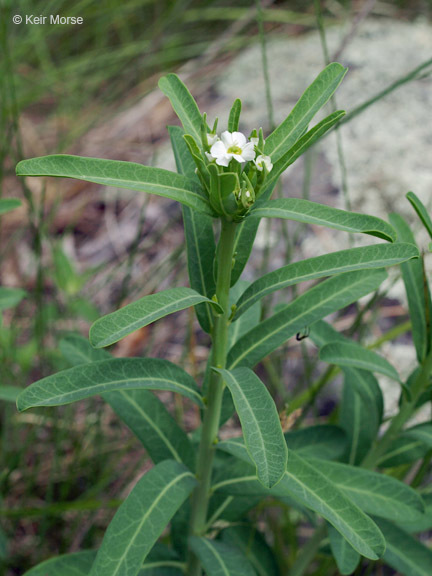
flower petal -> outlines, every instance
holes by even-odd
[[[216,164],[219,164],[217,165],[228,167],[230,159],[228,156],[220,156],[220,157],[216,159]]]
[[[232,134],[228,131],[224,131],[221,135],[221,139],[227,149],[232,146],[233,146],[233,139]]]
[[[249,142],[242,147],[242,155],[245,160],[246,161],[253,160],[255,157],[255,152],[253,143]]]
[[[236,144],[240,147],[243,148],[243,147],[246,143],[246,138],[244,134],[240,132],[233,132],[232,134],[232,138],[235,143]]]
[[[221,156],[224,156],[227,152],[226,148],[223,142],[219,140],[215,143],[212,146],[210,150],[211,155],[215,158],[217,158]]]

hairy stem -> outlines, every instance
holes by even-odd
[[[193,495],[190,528],[190,535],[201,535],[205,532],[215,443],[217,439],[224,388],[222,378],[218,373],[211,371],[208,389],[206,410],[204,416],[201,439],[198,453],[196,473],[199,484]],[[217,274],[216,293],[217,299],[224,311],[223,315],[216,316],[212,336],[211,367],[225,368],[228,344],[228,333],[230,312],[229,305],[229,294],[236,227],[235,223],[222,220],[222,226],[217,258]],[[187,572],[188,576],[199,576],[201,571],[199,560],[192,553],[189,559]]]

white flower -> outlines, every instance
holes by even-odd
[[[220,138],[216,135],[218,134],[211,134],[207,133],[207,142],[209,146],[211,146],[216,143],[219,139]]]
[[[266,155],[259,155],[254,162],[258,170],[262,171],[265,165],[267,172],[271,171],[273,167],[270,156]]]
[[[221,139],[213,144],[210,151],[212,158],[216,159],[216,164],[227,167],[232,158],[241,163],[255,159],[255,154],[253,142],[247,142],[245,135],[239,132],[235,132],[231,133],[226,131],[221,134]]]
[[[257,137],[251,137],[250,140],[250,142],[254,144],[254,146],[258,146],[259,142],[259,138]]]

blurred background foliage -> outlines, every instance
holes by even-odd
[[[133,112],[155,88],[162,73],[179,70],[196,78],[221,68],[247,46],[267,38],[295,36],[318,28],[317,3],[325,27],[366,17],[401,19],[408,22],[432,17],[432,0],[324,0],[320,2],[293,0],[268,1],[166,0],[107,0],[103,2],[51,0],[0,0],[0,195],[21,198],[24,207],[0,219],[0,285],[24,289],[26,295],[19,305],[3,310],[0,325],[0,385],[21,387],[66,365],[59,346],[61,338],[72,331],[87,335],[88,325],[103,312],[110,311],[138,295],[146,294],[172,283],[186,284],[184,249],[180,214],[169,206],[144,199],[132,202],[127,194],[110,191],[106,195],[94,194],[94,188],[70,182],[66,191],[58,183],[36,184],[15,179],[14,166],[21,158],[56,152],[92,154],[93,144],[99,153],[101,141],[108,147],[117,141],[116,150],[105,149],[105,156],[157,164],[157,153],[166,140],[165,127],[172,113],[155,105],[154,122],[141,136],[128,138],[129,129],[137,122]],[[12,403],[0,401],[0,574],[15,576],[49,556],[96,546],[120,499],[148,464],[139,443],[118,423],[110,409],[97,400],[53,410],[37,410],[18,416]],[[141,331],[116,349],[116,355],[162,355],[183,362],[192,374],[199,375],[206,357],[191,313],[180,314],[175,326],[167,324]],[[80,16],[85,20],[82,26],[14,25],[11,18],[16,14]],[[296,543],[289,531],[289,511],[264,510],[268,523],[279,522],[294,555]],[[170,403],[178,419],[190,429],[197,423],[197,414],[177,400]],[[275,363],[265,364],[271,380],[277,383],[283,350]],[[317,365],[306,356],[302,375],[310,382]],[[212,87],[208,83],[201,99],[211,98]],[[284,554],[283,536],[276,544]],[[282,407],[287,393],[279,390]],[[111,118],[122,119],[108,128]],[[256,66],[261,76],[261,61]],[[264,246],[263,257],[269,259]]]

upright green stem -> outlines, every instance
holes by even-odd
[[[218,373],[211,371],[209,382],[207,398],[207,406],[204,416],[201,439],[198,453],[196,474],[199,484],[193,495],[190,528],[191,535],[202,535],[205,531],[207,516],[214,451],[214,448],[218,433],[224,387],[222,377]],[[235,223],[222,220],[221,234],[218,249],[216,294],[218,302],[224,310],[223,314],[215,318],[212,336],[211,367],[225,368],[228,344],[228,333],[230,313],[229,304],[229,294],[236,227]],[[199,576],[201,572],[199,560],[191,554],[189,559],[187,572],[188,576]]]

